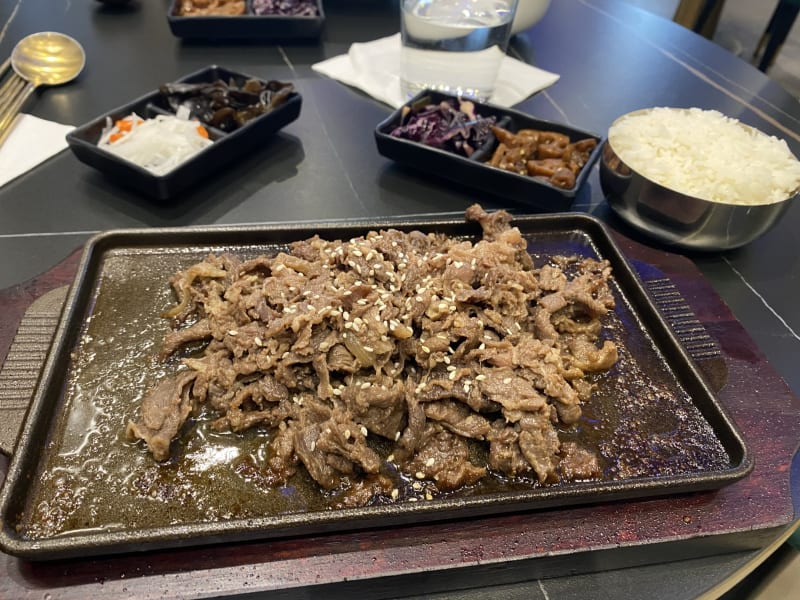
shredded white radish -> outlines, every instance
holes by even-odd
[[[157,175],[163,175],[169,172],[214,142],[201,134],[197,122],[183,119],[170,115],[159,115],[151,119],[143,119],[134,113],[124,119],[130,126],[128,132],[109,121],[98,143],[99,147],[150,171]]]

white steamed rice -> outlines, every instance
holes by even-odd
[[[800,187],[800,164],[783,140],[762,133],[716,111],[659,107],[647,111],[627,115],[617,120],[608,131],[609,143],[619,158],[638,173],[674,191],[715,202],[746,205],[770,204],[784,200]]]

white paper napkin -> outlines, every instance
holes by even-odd
[[[402,106],[407,100],[401,92],[399,75],[401,42],[399,33],[394,35],[369,42],[352,44],[348,53],[312,65],[312,69],[319,73],[360,89],[375,98],[395,108]],[[539,69],[508,56],[504,56],[490,102],[500,106],[509,107],[523,100],[534,93],[552,85],[559,79],[559,75]]]
[[[12,130],[0,148],[0,186],[4,185],[66,148],[67,144],[65,135],[75,127],[46,120],[27,114],[20,114],[16,119]]]

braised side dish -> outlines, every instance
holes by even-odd
[[[209,126],[228,132],[234,131],[256,118],[270,112],[286,103],[294,92],[293,84],[272,80],[264,82],[254,79],[248,79],[241,86],[232,80],[226,82],[219,79],[211,82],[192,83],[180,82],[162,84],[159,89],[169,107],[177,114],[187,119],[197,120]]]
[[[576,178],[597,145],[597,141],[591,137],[571,143],[568,136],[559,132],[522,129],[514,133],[494,125],[492,131],[499,142],[488,164],[515,173],[541,178],[558,187],[569,189],[575,186]]]
[[[553,257],[547,264],[535,266],[518,229],[510,226],[510,215],[504,211],[488,214],[475,204],[465,214],[483,227],[483,239],[474,243],[441,235],[385,230],[345,241],[327,241],[317,237],[291,244],[287,253],[242,260],[229,254],[213,255],[175,275],[171,281],[180,301],[163,315],[174,320],[175,327],[165,338],[160,357],[180,356],[175,374],[162,381],[143,398],[139,420],[128,424],[129,437],[144,441],[157,462],[180,452],[176,441],[189,418],[210,418],[215,430],[237,432],[257,427],[267,432],[263,476],[280,486],[303,468],[325,490],[346,490],[352,506],[398,498],[397,476],[425,488],[425,498],[472,484],[487,476],[524,478],[540,484],[599,477],[598,457],[573,442],[561,443],[558,430],[575,424],[592,392],[591,375],[611,368],[618,358],[613,342],[602,340],[602,318],[613,306],[608,262],[582,258]]]
[[[209,15],[232,16],[244,15],[246,11],[246,0],[181,0],[177,11],[179,16],[205,16]]]

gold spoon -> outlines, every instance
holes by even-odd
[[[11,125],[25,102],[32,92],[41,85],[53,86],[68,83],[79,75],[85,64],[85,53],[81,45],[73,38],[64,34],[53,32],[41,32],[32,34],[22,39],[13,49],[10,61],[13,69],[22,82],[16,82],[7,104],[0,108],[0,145],[5,140],[11,129]]]

